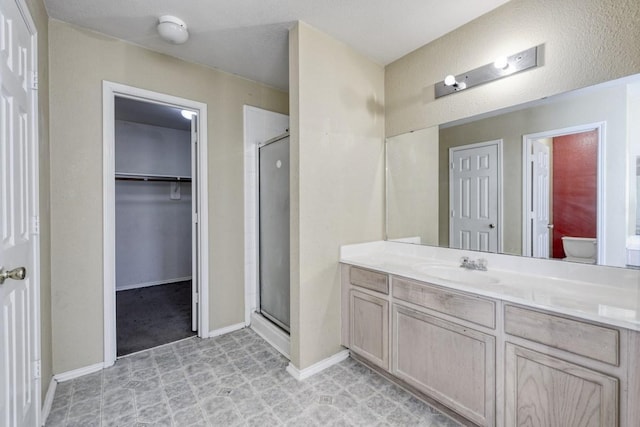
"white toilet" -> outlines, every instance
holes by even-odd
[[[562,239],[563,247],[566,256],[563,260],[567,261],[590,264],[595,264],[597,259],[597,238],[572,237],[566,236],[561,238]]]

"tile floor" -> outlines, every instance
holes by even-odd
[[[119,359],[114,366],[100,372],[58,384],[47,426],[301,426],[458,426],[458,424],[369,369],[350,358],[304,381],[297,381],[284,370],[288,361],[249,328],[218,337],[204,340],[195,337]]]

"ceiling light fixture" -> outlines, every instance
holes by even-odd
[[[174,16],[168,15],[160,16],[157,26],[157,30],[162,39],[173,44],[183,44],[188,40],[189,36],[186,24],[180,19]]]

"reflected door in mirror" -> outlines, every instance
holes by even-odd
[[[549,230],[551,226],[550,221],[550,149],[545,140],[537,140],[532,142],[532,172],[533,176],[532,183],[532,203],[533,201],[532,212],[533,216],[532,221],[533,228],[532,251],[534,257],[549,258],[550,246]]]
[[[450,204],[451,208],[450,235],[450,247],[455,248],[496,252],[500,249],[498,244],[499,204],[499,185],[500,161],[499,157],[501,140],[455,147],[450,150]]]

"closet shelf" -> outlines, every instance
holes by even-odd
[[[181,182],[191,182],[192,178],[188,176],[162,175],[152,174],[124,173],[119,173],[119,172],[115,174],[115,179],[118,180],[143,181],[156,182],[163,181],[174,182],[172,181]]]

